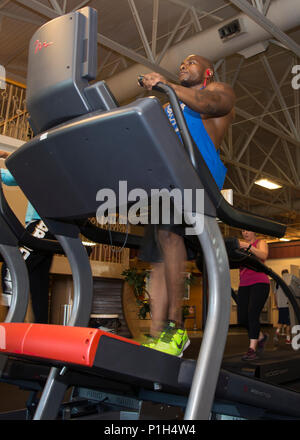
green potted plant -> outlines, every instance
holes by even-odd
[[[133,288],[134,294],[136,298],[136,302],[139,308],[138,315],[139,319],[146,319],[148,312],[150,315],[150,306],[149,295],[146,288],[147,280],[150,276],[150,272],[146,270],[139,270],[135,268],[131,268],[123,271],[122,274],[126,282]],[[184,284],[186,290],[193,284],[194,280],[193,274],[187,274]],[[189,305],[182,305],[182,314],[183,320],[190,314]]]
[[[147,314],[150,313],[150,306],[149,297],[148,293],[146,289],[146,281],[149,276],[149,272],[144,270],[140,271],[134,268],[124,270],[122,273],[126,282],[133,288],[134,294],[136,298],[136,302],[139,308],[138,315],[139,319],[146,319]]]

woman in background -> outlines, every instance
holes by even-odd
[[[248,331],[249,341],[249,347],[247,352],[242,358],[242,360],[253,360],[257,359],[257,352],[262,351],[269,336],[263,334],[260,329],[260,315],[267,300],[270,289],[270,282],[268,277],[265,273],[253,271],[251,269],[240,267],[240,281],[238,293],[238,320],[239,324],[246,327]],[[245,250],[252,254],[263,262],[268,258],[268,245],[265,240],[258,239],[253,231],[242,230],[243,240],[239,240],[240,248]]]

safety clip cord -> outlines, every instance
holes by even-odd
[[[110,249],[115,253],[120,253],[125,247],[128,239],[129,231],[129,225],[128,218],[127,216],[126,233],[126,234],[123,245],[122,246],[120,249]],[[108,228],[110,243],[111,246],[114,246],[113,243],[110,227],[109,222],[108,224]]]

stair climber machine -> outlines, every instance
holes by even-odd
[[[96,75],[97,12],[87,7],[49,21],[36,31],[30,42],[28,72],[27,104],[35,137],[6,159],[6,165],[51,232],[57,239],[69,260],[74,281],[74,299],[72,313],[67,326],[19,323],[3,323],[0,327],[0,351],[6,355],[51,367],[34,416],[34,420],[57,419],[67,389],[74,386],[79,400],[87,397],[97,403],[97,418],[106,420],[116,418],[207,420],[222,411],[245,418],[300,418],[300,394],[251,377],[246,377],[221,368],[229,323],[231,295],[229,265],[225,244],[216,221],[217,217],[228,224],[277,237],[284,236],[285,227],[273,221],[237,210],[226,202],[216,185],[198,149],[193,145],[174,92],[163,84],[159,84],[160,90],[167,93],[181,131],[182,144],[170,125],[158,100],[154,97],[139,99],[125,106],[119,106],[104,81],[90,84]],[[205,205],[199,209],[194,200],[189,210],[183,213],[193,226],[198,219],[204,220],[203,231],[195,230],[207,267],[209,300],[206,325],[197,361],[181,359],[142,346],[135,341],[86,327],[89,321],[92,301],[92,276],[88,256],[79,238],[80,228],[89,217],[95,216],[100,203],[95,198],[99,189],[108,188],[116,193],[116,200],[120,200],[119,181],[126,181],[128,189],[142,188],[151,201],[151,188],[178,188],[183,194],[185,188],[203,190]],[[36,41],[49,43],[36,50]]]

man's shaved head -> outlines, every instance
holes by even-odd
[[[207,80],[212,78],[214,74],[214,67],[212,62],[208,59],[199,55],[192,54],[187,57],[181,64],[180,68],[179,79],[182,85],[188,87],[194,87],[202,84],[203,86]]]
[[[205,67],[205,69],[209,69],[213,71],[214,73],[214,67],[212,62],[208,59],[199,55],[191,55],[188,57],[186,58],[192,57],[196,58],[203,67]]]

